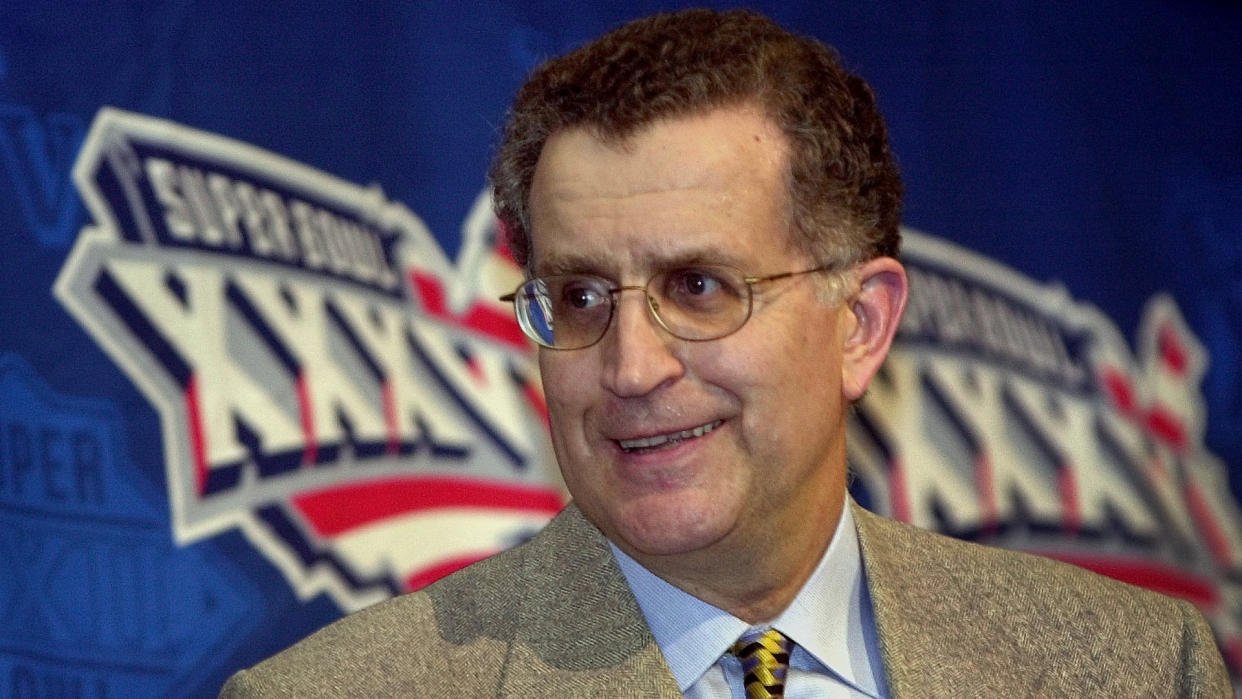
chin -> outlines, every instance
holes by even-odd
[[[612,527],[603,530],[616,543],[644,555],[663,556],[689,553],[707,548],[720,541],[733,527],[733,521],[717,502],[695,507],[695,497],[675,496],[645,499],[610,513]]]

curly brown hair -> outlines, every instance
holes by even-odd
[[[790,143],[789,193],[794,227],[793,242],[821,263],[845,263],[898,253],[902,185],[872,89],[862,79],[844,69],[836,52],[813,38],[793,35],[762,15],[740,9],[724,12],[696,9],[646,17],[629,23],[569,53],[540,65],[517,93],[490,176],[494,192],[494,209],[504,228],[515,260],[525,267],[530,258],[529,195],[537,162],[547,138],[560,129],[586,127],[602,140],[619,142],[656,121],[740,104],[757,104],[781,129]]]

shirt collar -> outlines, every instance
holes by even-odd
[[[860,667],[850,648],[867,648],[863,625],[872,623],[869,606],[864,599],[863,571],[850,500],[847,496],[834,536],[815,570],[788,608],[769,624],[792,638],[817,661],[850,684],[869,684],[870,669]],[[610,542],[610,546],[648,624],[683,693],[727,651],[732,642],[750,627],[746,622],[677,588],[653,574]]]

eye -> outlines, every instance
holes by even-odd
[[[591,280],[579,279],[573,279],[566,282],[560,295],[563,304],[567,309],[576,310],[588,310],[606,303],[609,299],[607,291]]]
[[[668,275],[668,284],[670,293],[677,296],[696,297],[708,296],[719,292],[726,286],[718,273],[711,270],[699,268],[692,268],[683,270],[676,270]]]
[[[670,301],[681,312],[700,316],[707,314],[732,314],[743,300],[746,292],[741,274],[727,267],[699,266],[673,270],[665,274],[660,287],[662,300]]]

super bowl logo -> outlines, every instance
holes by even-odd
[[[417,217],[373,188],[362,188],[248,145],[157,119],[106,109],[97,116],[74,167],[74,180],[95,222],[82,231],[55,284],[56,296],[142,392],[161,417],[166,482],[175,540],[182,545],[237,527],[276,565],[303,599],[325,591],[349,611],[423,584],[467,563],[512,545],[539,529],[564,503],[545,434],[542,398],[532,357],[511,315],[495,298],[519,279],[519,269],[498,252],[485,196],[466,223],[465,269],[453,265]]]
[[[347,611],[416,587],[531,535],[565,502],[546,435],[546,414],[529,345],[497,296],[513,288],[522,274],[500,248],[487,197],[482,195],[465,221],[463,248],[454,265],[415,215],[374,188],[362,188],[252,146],[148,117],[104,109],[95,120],[75,165],[74,180],[95,222],[82,231],[56,282],[55,295],[154,405],[161,420],[167,488],[176,543],[187,544],[237,528],[277,567],[303,599],[325,591]],[[1054,288],[936,238],[907,231],[905,248],[913,295],[892,354],[851,418],[849,446],[856,495],[875,510],[953,535],[1048,555],[1195,602],[1211,621],[1235,677],[1242,673],[1242,517],[1228,487],[1225,468],[1202,443],[1206,418],[1199,386],[1208,359],[1170,297],[1150,300],[1134,352],[1108,316]]]
[[[1228,485],[1226,469],[1202,442],[1207,419],[1200,387],[1208,359],[1169,296],[1149,300],[1134,353],[1110,319],[1089,305],[1073,301],[1063,288],[1041,285],[990,260],[930,236],[906,232],[906,262],[911,281],[911,299],[892,352],[854,416],[849,441],[857,491],[878,510],[914,524],[982,542],[1046,555],[1194,602],[1209,619],[1235,677],[1242,673],[1242,518]]]

